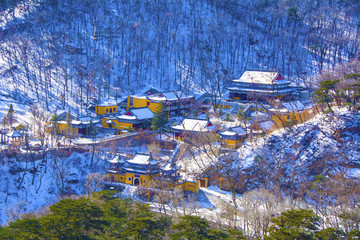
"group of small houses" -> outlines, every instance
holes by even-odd
[[[166,112],[167,117],[188,115],[192,112],[203,112],[211,107],[217,107],[227,115],[233,114],[236,118],[237,110],[242,109],[242,113],[246,116],[250,126],[235,126],[217,131],[223,147],[238,148],[248,135],[270,131],[274,125],[283,124],[294,119],[298,120],[309,110],[297,99],[303,99],[304,89],[293,86],[291,82],[286,80],[276,71],[246,71],[241,77],[232,81],[232,86],[227,88],[229,92],[229,99],[225,101],[220,101],[214,106],[210,96],[205,94],[198,98],[185,94],[181,91],[175,91],[161,92],[153,88],[142,94],[129,96],[123,101],[119,103],[109,101],[95,104],[89,108],[97,117],[88,117],[76,118],[70,114],[70,109],[62,114],[57,116],[48,122],[48,131],[55,131],[55,133],[74,137],[81,136],[88,137],[91,126],[111,129],[118,134],[130,131],[137,131],[150,128],[152,119],[158,111]],[[204,180],[186,181],[180,179],[175,166],[160,167],[151,155],[135,154],[134,158],[126,160],[121,158],[111,161],[112,167],[106,176],[110,181],[121,182],[134,185],[143,184],[155,178],[160,178],[169,182],[173,186],[180,186],[187,190],[197,192],[199,185],[205,186]],[[204,132],[212,130],[212,124],[208,119],[184,118],[180,124],[171,126],[173,138],[180,140],[185,133],[191,133]],[[7,133],[5,137],[15,142],[24,136],[14,128],[13,131]],[[272,106],[266,107],[266,103],[257,104],[265,99],[274,101]]]
[[[70,132],[73,136],[83,135],[87,137],[90,125],[91,124],[97,126],[101,124],[101,127],[107,129],[115,129],[117,134],[130,131],[138,131],[138,130],[150,128],[152,119],[154,118],[156,112],[161,111],[167,111],[168,117],[178,115],[190,109],[195,100],[194,96],[185,96],[181,91],[159,92],[153,88],[152,90],[140,95],[133,95],[128,97],[125,104],[121,103],[118,104],[114,101],[106,101],[90,107],[98,117],[92,118],[87,117],[74,119],[68,110],[67,115],[59,116],[55,121],[53,120],[48,123],[48,129],[56,129],[57,133],[65,135]],[[119,111],[119,105],[124,105],[125,111]]]

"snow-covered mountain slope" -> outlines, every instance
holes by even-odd
[[[313,119],[297,126],[277,131],[266,137],[260,139],[251,144],[246,144],[238,150],[241,157],[239,164],[242,164],[242,169],[253,178],[248,180],[249,188],[264,186],[268,187],[276,185],[282,189],[300,187],[302,182],[308,182],[312,180],[314,176],[319,175],[327,176],[342,173],[349,177],[360,178],[360,114],[351,112],[345,109],[340,110],[336,110],[334,114],[319,114]]]
[[[150,86],[155,86],[163,89],[184,88],[189,90],[210,91],[212,87],[219,88],[217,92],[223,92],[228,79],[239,76],[245,69],[277,69],[291,80],[302,83],[315,72],[335,66],[356,56],[359,52],[358,3],[346,1],[318,1],[316,5],[311,1],[213,1],[209,0],[195,1],[164,0],[156,1],[97,1],[83,0],[43,1],[25,0],[13,8],[0,12],[0,74],[1,78],[0,87],[14,99],[20,102],[30,102],[37,100],[46,109],[52,111],[57,108],[65,109],[68,104],[82,114],[84,107],[91,100],[137,92]]]
[[[68,196],[72,194],[81,195],[86,194],[89,187],[94,190],[98,181],[105,169],[106,162],[97,154],[94,155],[93,164],[91,168],[91,153],[87,152],[83,153],[69,152],[65,149],[64,151],[48,151],[45,156],[40,152],[36,152],[25,154],[7,154],[1,151],[0,158],[0,172],[1,176],[0,183],[0,226],[19,217],[25,213],[37,212],[42,208],[54,203],[64,196]],[[99,174],[88,175],[90,172]],[[92,184],[86,185],[87,182]],[[86,181],[92,179],[92,181]]]

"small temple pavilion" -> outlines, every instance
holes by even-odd
[[[146,185],[153,178],[159,175],[160,171],[159,162],[153,159],[151,154],[141,154],[137,153],[130,159],[125,159],[121,156],[117,156],[113,159],[109,161],[112,167],[108,170],[108,174],[104,177],[108,180],[118,182],[122,182],[128,184],[137,186],[138,185]]]
[[[21,146],[23,143],[23,137],[24,135],[16,130],[14,127],[13,130],[7,134],[6,135],[8,142],[13,146]]]
[[[241,127],[240,126],[236,127],[232,127],[225,131],[219,132],[220,138],[221,136],[223,146],[233,148],[239,148],[242,143],[247,136],[247,134],[245,130]]]
[[[173,137],[176,139],[181,140],[182,137],[186,134],[196,134],[202,132],[208,132],[212,130],[212,123],[208,120],[202,119],[186,118],[184,119],[183,119],[182,123],[177,125],[172,126]]]
[[[233,86],[227,88],[229,91],[229,98],[233,100],[250,100],[271,98],[284,99],[286,100],[295,98],[293,97],[298,94],[297,87],[291,85],[292,81],[285,80],[285,78],[281,76],[279,72],[275,71],[245,71],[243,75],[238,79],[232,80]]]
[[[108,101],[103,101],[98,104],[96,104],[94,110],[96,115],[100,115],[102,116],[106,114],[116,113],[118,111],[118,107],[116,101],[114,100],[106,100]]]
[[[169,189],[173,189],[176,187],[180,187],[187,191],[198,192],[199,187],[207,187],[207,178],[205,179],[198,179],[194,181],[188,180],[182,180],[179,171],[180,167],[168,163],[161,167],[159,162],[153,158],[151,154],[136,153],[132,158],[128,159],[125,156],[119,155],[108,161],[111,165],[106,174],[103,175],[103,180],[108,183],[115,182],[138,186],[147,186],[150,182],[155,180],[165,184]],[[205,180],[206,184],[203,184]]]

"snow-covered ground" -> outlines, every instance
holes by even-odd
[[[353,163],[360,164],[360,153],[358,147],[360,143],[360,114],[351,112],[344,108],[334,110],[334,115],[328,114],[329,115],[319,114],[309,121],[290,128],[280,129],[253,143],[247,142],[237,150],[243,156],[240,162],[244,168],[248,168],[254,165],[255,158],[261,156],[273,162],[278,161],[282,161],[290,171],[294,169],[303,168],[308,164],[326,157],[328,155],[337,158],[337,166],[341,163],[349,164]]]
[[[53,204],[61,197],[65,195],[78,194],[87,194],[85,184],[87,175],[92,172],[104,173],[106,166],[105,162],[98,154],[94,154],[93,167],[90,167],[91,161],[91,153],[62,152],[52,153],[48,152],[46,157],[39,156],[40,160],[35,160],[33,165],[31,158],[28,154],[26,160],[24,155],[17,155],[7,158],[5,154],[1,154],[0,159],[0,173],[1,177],[0,182],[0,224],[4,224],[20,216],[25,213],[36,212],[46,206]],[[37,168],[37,172],[31,174],[34,165]]]
[[[278,130],[253,142],[245,142],[243,146],[237,150],[238,159],[234,159],[233,171],[244,170],[251,172],[257,170],[259,157],[263,157],[269,166],[280,164],[284,171],[284,178],[292,174],[308,176],[330,173],[348,168],[348,177],[359,178],[359,167],[352,167],[359,165],[359,114],[355,114],[343,109],[336,109],[334,115],[330,116],[319,115],[307,122],[291,128]],[[33,162],[39,171],[32,173],[28,172],[34,167],[30,157],[27,163],[27,171],[23,171],[26,164],[25,159],[14,156],[10,157],[2,156],[1,162],[0,197],[1,223],[5,224],[23,213],[37,211],[45,206],[56,202],[62,194],[86,194],[85,184],[87,175],[91,172],[103,173],[107,167],[106,159],[110,159],[113,153],[100,155],[96,152],[93,164],[96,167],[90,168],[91,152],[80,153],[72,152],[71,154],[65,151],[61,153],[48,153],[46,161],[42,158]],[[217,186],[200,189],[199,194],[190,194],[186,201],[177,206],[168,206],[168,211],[183,212],[185,203],[185,212],[189,214],[198,214],[214,221],[227,215],[228,207],[234,205],[234,199],[232,193],[221,189]],[[185,179],[190,179],[214,163],[214,159],[203,152],[199,151],[189,154],[186,144],[178,144],[178,154],[179,160],[177,164],[182,167],[182,174]],[[338,157],[337,162],[331,161],[331,165],[316,169],[312,173],[311,167],[314,161],[321,160],[324,154],[331,154]],[[246,212],[247,203],[263,193],[254,192],[255,196],[249,197],[245,194],[236,194],[236,201],[239,212]],[[146,202],[146,200],[137,196],[136,188],[132,186],[126,186],[125,190],[121,193],[121,197],[127,197]],[[165,164],[175,150],[170,150],[168,154],[158,154]],[[263,187],[260,182],[253,182],[259,180],[255,178],[250,181],[249,185]],[[134,153],[137,149],[144,152],[148,151],[149,147],[141,146],[130,151]],[[117,150],[129,153],[129,148],[119,146]],[[154,209],[159,209],[159,204],[155,201],[151,203]],[[267,172],[271,175],[272,168],[270,166]],[[346,150],[346,157],[341,153]],[[212,145],[216,148],[220,146]]]
[[[309,181],[316,175],[334,175],[340,172],[344,173],[349,177],[359,177],[360,155],[360,150],[358,146],[360,145],[360,114],[351,112],[345,108],[335,109],[334,114],[319,114],[307,122],[299,124],[290,128],[284,128],[271,133],[263,137],[261,136],[254,137],[253,141],[246,140],[241,147],[237,149],[232,161],[234,171],[238,171],[247,172],[247,174],[257,174],[261,171],[268,171],[268,175],[282,174],[282,181],[287,182],[291,176],[300,179],[306,177]],[[194,177],[201,173],[211,165],[215,166],[221,155],[215,155],[207,148],[193,148],[191,153],[185,149],[183,155],[177,164],[182,167],[184,177]],[[262,184],[273,184],[269,179],[261,183],[257,177],[248,182],[248,188],[263,186]],[[219,150],[219,146],[215,145],[211,146]],[[214,153],[219,152],[215,150]]]

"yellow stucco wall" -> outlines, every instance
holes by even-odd
[[[61,132],[69,126],[66,124],[57,123],[56,125],[58,126],[56,126],[59,133],[63,133]]]
[[[107,181],[111,181],[111,176],[114,176],[114,181],[117,182],[122,182],[122,184],[125,180],[125,175],[118,174],[114,174],[106,173],[108,174],[103,174],[102,179]]]
[[[133,97],[133,106],[131,107],[138,108],[147,107],[147,103],[151,101],[145,98],[137,98]]]
[[[128,184],[133,185],[133,182],[135,178],[138,178],[140,180],[140,184],[142,185],[146,185],[151,181],[152,177],[155,177],[159,175],[155,175],[151,176],[138,174],[130,173],[126,173],[125,178],[125,183]]]
[[[137,177],[140,181],[140,185],[146,186],[147,185],[151,182],[152,178],[153,177],[157,177],[158,175],[159,174],[151,176],[138,174],[130,173],[129,173],[124,174],[126,175],[106,173],[108,174],[103,174],[102,179],[107,181],[111,181],[113,175],[114,182],[119,182],[131,185],[133,185],[135,177],[136,179]],[[169,185],[169,188],[173,188],[180,187],[184,189],[186,191],[191,191],[197,193],[198,193],[200,182],[200,180],[196,180],[196,182],[190,181],[185,181],[181,184],[177,184],[175,183],[171,185]]]
[[[133,103],[132,107],[136,108],[140,108],[147,107],[153,112],[155,113],[159,111],[160,109],[161,104],[158,102],[151,102],[151,100],[144,98],[137,98],[133,97]]]
[[[121,129],[129,129],[134,130],[133,125],[132,123],[123,122],[119,122],[119,120],[116,126],[116,128]]]
[[[102,127],[107,128],[109,128],[109,124],[105,122],[109,120],[108,118],[102,118]],[[111,119],[112,121],[116,123],[117,126],[117,120]],[[111,125],[113,126],[113,124]],[[111,127],[113,128],[115,127]]]
[[[162,111],[161,105],[160,103],[150,102],[149,106],[148,106],[151,111],[155,113],[159,111]]]
[[[112,109],[112,113],[116,113],[117,111],[117,105],[111,105],[109,106],[95,106],[95,113],[98,115],[105,115],[106,113],[110,113],[110,109]]]
[[[140,185],[148,185],[152,178],[157,176],[159,175],[155,175],[151,176],[138,174],[130,173],[125,173],[125,175],[120,174],[116,174],[106,173],[108,174],[103,174],[102,180],[103,179],[107,181],[111,181],[113,175],[114,179],[114,182],[119,182],[131,185],[133,185],[135,177],[136,179],[137,177],[140,181]]]
[[[69,131],[68,126],[68,124],[62,123],[57,123],[56,126],[57,124],[56,128],[57,127],[58,134],[65,134],[67,130],[68,131]],[[71,127],[70,129],[71,133],[72,134],[78,136],[78,129],[76,128]]]
[[[186,191],[191,191],[197,193],[198,193],[199,186],[199,182],[198,180],[195,182],[189,181],[185,181],[183,184],[183,189]]]
[[[224,139],[224,145],[225,147],[238,148],[241,144],[242,140],[236,140],[228,139]]]
[[[121,129],[129,129],[134,130],[133,125],[132,123],[122,122],[116,119],[110,119],[113,121],[112,126],[112,128]],[[109,128],[109,124],[105,122],[109,120],[108,118],[102,118],[102,127],[107,128]]]

